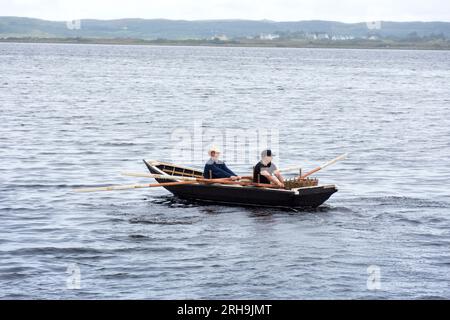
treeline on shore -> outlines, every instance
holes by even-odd
[[[78,37],[56,38],[32,37],[9,37],[5,38],[0,38],[0,42],[33,43],[56,43],[79,44],[104,44],[127,45],[168,45],[191,46],[231,46],[272,47],[301,48],[365,48],[404,49],[419,49],[450,50],[450,41],[445,39],[432,39],[426,40],[420,39],[416,41],[408,40],[399,41],[388,39],[381,39],[373,40],[367,39],[333,40],[283,39],[266,40],[258,39],[245,39],[223,40],[213,39],[209,40],[205,39],[194,39],[180,40],[160,39],[150,40],[127,38],[86,38]]]

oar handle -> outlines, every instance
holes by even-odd
[[[346,153],[326,163],[321,166],[322,169],[331,165],[337,162],[338,161],[342,160],[347,157],[348,153]]]
[[[303,179],[309,176],[322,169],[322,167],[318,167],[306,173],[301,176],[300,175],[300,179]]]
[[[303,179],[315,173],[316,172],[333,164],[340,160],[341,160],[347,157],[348,153],[346,153],[339,156],[334,159],[329,161],[322,165],[306,173],[299,177],[299,179]]]

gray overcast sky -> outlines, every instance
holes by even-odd
[[[54,20],[67,20],[89,18],[104,19],[127,18],[160,18],[193,20],[200,19],[251,19],[255,20],[266,19],[281,21],[307,20],[316,19],[354,22],[380,20],[403,21],[450,21],[450,0],[304,0],[157,0],[14,0],[0,0],[0,16],[16,16],[33,17]]]

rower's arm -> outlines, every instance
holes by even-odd
[[[232,175],[224,170],[223,170],[217,166],[213,165],[206,165],[204,171],[204,177],[208,179],[210,179],[210,171],[212,174],[212,178],[228,178],[232,176]]]
[[[280,182],[284,183],[284,177],[282,176],[280,171],[278,170],[277,169],[274,173],[276,177],[277,177]]]
[[[261,171],[261,175],[265,176],[270,182],[276,185],[282,185],[282,181],[281,183],[278,178],[276,176],[272,176],[269,172],[265,171]]]
[[[237,174],[235,174],[232,170],[227,167],[225,163],[223,163],[223,170],[227,172],[232,176],[237,176]]]

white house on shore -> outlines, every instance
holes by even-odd
[[[327,40],[331,38],[328,34],[329,33],[322,33],[316,32],[318,33],[310,33],[306,34],[306,38],[308,39],[319,40]]]
[[[211,37],[211,40],[222,41],[228,41],[228,37],[224,34],[219,34],[221,35],[215,35]]]
[[[355,37],[347,35],[333,35],[331,39],[334,41],[351,40],[353,40]]]
[[[264,40],[273,40],[279,38],[280,36],[276,34],[260,34],[259,37],[259,39]]]

